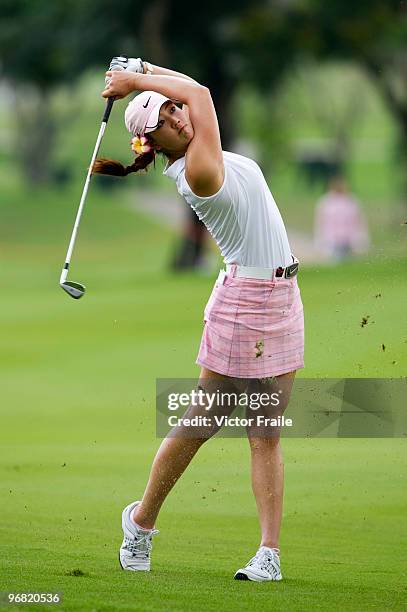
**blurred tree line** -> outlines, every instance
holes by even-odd
[[[184,0],[152,0],[148,3],[137,0],[117,0],[114,4],[105,0],[66,0],[59,2],[44,0],[2,0],[0,11],[0,75],[12,88],[18,129],[16,153],[29,183],[44,183],[52,179],[52,160],[57,128],[50,105],[51,94],[59,85],[75,81],[90,67],[100,67],[101,78],[112,56],[122,53],[144,57],[153,63],[171,67],[191,75],[210,88],[219,114],[224,148],[228,148],[233,136],[232,102],[237,86],[245,82],[263,92],[273,92],[293,65],[304,58],[326,59],[339,58],[358,63],[371,75],[399,126],[399,154],[407,161],[407,67],[405,58],[406,26],[406,2],[393,0],[359,0],[358,4],[337,0],[228,0],[191,3]]]

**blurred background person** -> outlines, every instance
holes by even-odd
[[[328,185],[328,190],[318,201],[315,212],[315,225],[314,229],[316,246],[330,259],[337,261],[356,255],[361,255],[367,252],[369,248],[369,234],[367,222],[358,201],[349,191],[345,178],[341,174],[331,178]]]

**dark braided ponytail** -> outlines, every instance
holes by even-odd
[[[126,176],[133,172],[137,172],[141,170],[147,170],[149,165],[153,162],[155,162],[155,151],[153,150],[143,153],[136,157],[132,165],[124,166],[121,162],[114,160],[103,158],[97,159],[94,163],[92,171],[93,175],[97,173],[112,176]]]

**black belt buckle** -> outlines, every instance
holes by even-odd
[[[293,277],[297,275],[299,266],[299,263],[297,262],[285,268],[284,275],[284,277],[288,279]]]

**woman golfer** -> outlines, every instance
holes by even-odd
[[[226,265],[226,271],[220,273],[205,311],[205,324],[197,361],[201,368],[199,387],[207,390],[211,388],[260,390],[283,393],[279,408],[280,415],[287,404],[296,370],[303,367],[303,308],[296,278],[299,263],[292,255],[283,221],[259,166],[251,159],[222,150],[218,123],[210,91],[185,75],[135,59],[114,58],[107,73],[107,85],[101,96],[122,98],[135,91],[141,92],[129,104],[125,112],[125,124],[132,136],[132,148],[137,154],[133,163],[126,167],[115,161],[103,159],[95,161],[94,172],[122,176],[147,168],[158,152],[168,160],[163,174],[175,181],[178,191],[205,224],[219,246]],[[120,552],[120,563],[123,569],[135,571],[150,571],[150,556],[156,520],[164,500],[203,443],[215,432],[216,427],[191,436],[181,427],[164,439],[156,455],[142,500],[130,503],[121,514],[124,537]],[[251,452],[253,490],[257,505],[261,532],[260,546],[254,557],[235,573],[235,579],[261,581],[281,580],[279,541],[283,499],[283,465],[279,431],[269,435],[268,428],[255,422],[247,431]],[[275,408],[267,407],[262,409],[264,416],[276,414]],[[190,406],[188,415],[197,414],[205,409]]]

